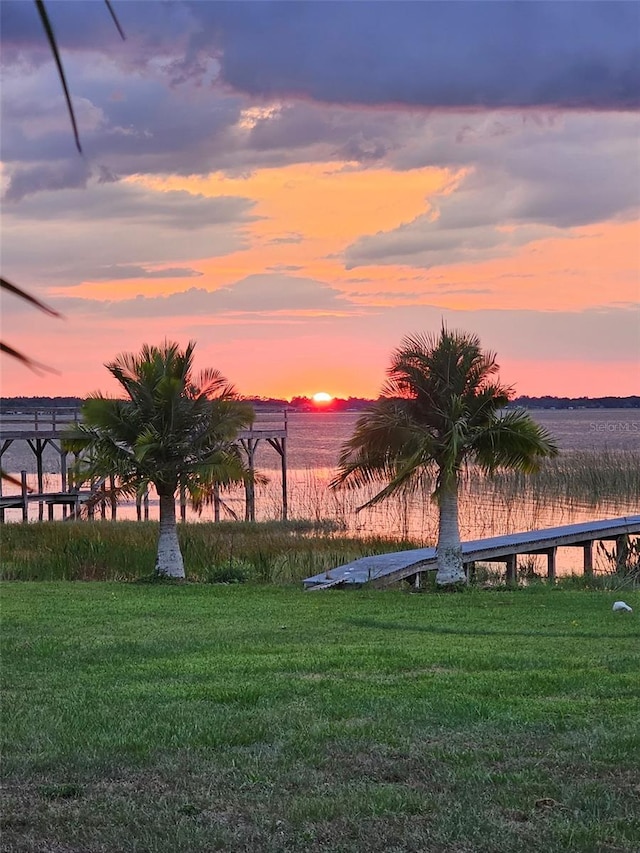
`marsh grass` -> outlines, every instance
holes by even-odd
[[[505,470],[489,477],[471,465],[463,475],[460,494],[461,530],[463,537],[472,539],[576,522],[599,517],[636,513],[640,504],[640,453],[632,451],[564,451],[557,459],[544,460],[540,471],[532,476]],[[334,471],[295,472],[292,478],[291,494],[297,516],[310,519],[330,518],[336,521],[352,535],[389,535],[420,541],[424,544],[435,541],[437,534],[437,512],[429,493],[395,497],[371,509],[358,511],[377,491],[375,485],[350,491],[331,492],[326,487]],[[274,484],[264,486],[259,506],[277,508],[268,496]]]
[[[189,580],[198,582],[229,583],[251,581],[263,583],[286,583],[298,581],[364,555],[387,552],[417,546],[414,542],[376,537],[353,538],[342,535],[334,522],[291,521],[255,523],[233,522],[179,524],[178,531]],[[130,581],[147,579],[154,570],[157,544],[157,524],[153,522],[83,522],[3,525],[0,559],[0,578],[4,580],[95,580]]]
[[[206,853],[446,853],[633,853],[640,848],[637,769],[640,764],[638,673],[640,658],[636,614],[613,614],[611,594],[532,587],[525,590],[426,596],[390,591],[321,594],[276,587],[182,585],[7,583],[3,585],[3,772],[2,851],[17,853],[92,851]]]
[[[640,452],[602,450],[598,451],[565,451],[555,458],[543,460],[540,471],[534,474],[525,474],[515,471],[502,471],[487,480],[475,471],[470,475],[475,491],[484,483],[496,492],[508,498],[521,498],[525,496],[531,500],[563,499],[582,502],[596,507],[605,502],[618,500],[640,505]]]

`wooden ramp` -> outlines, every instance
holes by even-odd
[[[584,551],[584,573],[592,572],[592,546],[594,541],[622,540],[626,536],[640,534],[640,514],[619,518],[588,522],[463,542],[462,550],[465,567],[469,570],[475,562],[501,561],[506,563],[507,579],[516,579],[517,556],[527,554],[546,554],[548,561],[548,575],[552,580],[555,576],[555,556],[558,547],[582,547]],[[367,583],[377,586],[383,586],[436,569],[436,548],[430,547],[361,558],[321,574],[306,579],[302,582],[307,590],[320,590],[335,587],[360,586]]]

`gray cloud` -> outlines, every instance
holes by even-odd
[[[67,55],[89,50],[112,56],[116,51],[129,68],[149,69],[152,57],[161,58],[170,80],[177,85],[185,80],[206,85],[218,71],[210,65],[214,59],[225,82],[243,92],[262,97],[298,96],[324,102],[374,105],[399,103],[413,106],[478,108],[550,106],[611,109],[635,107],[640,101],[640,61],[638,47],[640,12],[637,4],[616,0],[575,0],[571,2],[524,3],[513,0],[497,3],[462,2],[416,3],[385,0],[375,3],[277,2],[156,3],[131,0],[117,8],[128,37],[122,45],[102,4],[83,4],[56,2],[51,7],[52,20]],[[4,50],[10,62],[26,56],[42,61],[47,52],[36,11],[30,4],[6,0],[1,4]]]
[[[204,274],[190,267],[167,267],[159,269],[152,269],[139,265],[108,265],[101,268],[96,269],[94,273],[86,278],[92,281],[109,281],[116,280],[182,278],[200,277]]]
[[[108,21],[93,10],[85,41],[71,6],[59,3],[59,26],[68,30],[77,104],[87,161],[76,158],[57,82],[51,68],[9,63],[3,94],[4,119],[2,141],[8,201],[28,200],[33,193],[77,187],[132,174],[205,174],[218,170],[241,176],[255,168],[348,159],[361,164],[407,170],[431,166],[472,171],[452,195],[429,200],[438,207],[438,226],[430,222],[430,213],[387,234],[362,236],[345,254],[349,268],[372,262],[395,263],[406,257],[419,266],[492,257],[542,233],[540,227],[565,228],[629,215],[638,204],[639,186],[628,176],[637,172],[638,117],[632,113],[593,114],[488,113],[415,112],[397,107],[383,110],[321,105],[306,101],[278,103],[248,116],[251,99],[221,88],[212,66],[233,53],[244,27],[251,45],[257,19],[274,24],[262,36],[267,45],[279,45],[281,23],[287,33],[305,35],[322,10],[316,3],[292,4],[176,4],[175,15],[167,16],[153,5],[133,2],[126,6],[140,62],[133,63],[130,47],[106,52],[100,40]],[[537,63],[551,73],[557,47],[561,63],[577,62],[579,43],[609,58],[614,45],[622,49],[633,36],[624,32],[623,21],[637,13],[618,3],[473,4],[379,3],[362,31],[345,30],[353,57],[363,56],[364,33],[383,33],[388,43],[376,63],[364,66],[384,103],[389,68],[401,78],[405,62],[422,62],[428,51],[410,57],[411,33],[429,22],[429,32],[455,19],[461,44],[487,37],[489,23],[475,25],[479,5],[488,19],[495,15],[496,34],[516,33],[523,44],[509,42],[504,51],[516,49],[524,58],[528,44],[550,55],[553,62]],[[5,2],[12,26],[5,27],[4,40],[17,43],[26,58],[40,37],[30,16]],[[204,203],[179,212],[184,227],[197,228],[199,223],[234,217],[231,200],[225,212],[220,201],[206,211]],[[314,63],[329,47],[309,48],[309,73],[347,85],[357,71]],[[370,4],[325,4],[321,13],[331,20],[355,23]],[[149,214],[157,224],[169,222],[168,205]],[[519,237],[505,240],[500,225],[518,225]],[[105,198],[104,216],[128,214]],[[272,238],[272,245],[303,240],[298,233]],[[156,10],[148,39],[141,23]],[[557,20],[559,25],[542,38],[545,25]],[[566,43],[570,20],[576,42]],[[408,42],[388,38],[392,32],[407,36]],[[440,72],[432,85],[446,85]],[[543,73],[535,65],[526,74]],[[255,20],[244,14],[250,6]],[[53,216],[52,206],[40,208]]]
[[[290,232],[290,233],[274,237],[268,240],[268,245],[275,245],[298,244],[302,242],[304,238],[304,235],[298,232]]]
[[[439,297],[452,294],[468,294],[481,295],[493,293],[493,289],[488,287],[473,287],[444,286],[436,288],[425,288],[420,290],[404,291],[350,291],[348,295],[352,298],[361,299],[365,301],[370,300],[373,304],[378,299],[387,299],[406,304],[424,305],[426,297]]]
[[[467,226],[479,221],[508,222],[530,221],[562,227],[602,220],[633,209],[640,203],[640,185],[629,179],[629,171],[637,167],[637,144],[640,131],[640,119],[634,114],[618,114],[603,122],[598,116],[578,114],[551,118],[536,125],[515,117],[500,120],[501,133],[495,136],[496,115],[489,115],[470,120],[465,126],[465,140],[452,147],[459,165],[477,166],[475,173],[468,176],[453,198],[445,199],[438,207],[450,226]],[[432,155],[423,147],[422,154],[412,158],[409,145],[400,156],[401,160],[408,157],[412,167],[428,164]],[[450,134],[445,131],[434,147],[440,150]],[[441,149],[437,161],[443,162]]]
[[[22,285],[40,287],[43,283],[69,286],[94,279],[97,272],[106,267],[129,265],[151,269],[160,266],[179,267],[192,264],[194,260],[225,255],[245,249],[249,243],[243,225],[252,218],[253,201],[240,197],[209,198],[182,192],[157,192],[138,185],[118,183],[91,184],[84,190],[62,190],[54,194],[43,193],[28,197],[16,204],[5,204],[3,212],[3,269],[15,278],[17,269]]]
[[[382,159],[394,145],[394,140],[389,134],[388,124],[382,115],[375,112],[324,106],[303,102],[294,102],[281,105],[269,113],[257,119],[246,140],[246,147],[258,156],[268,151],[280,151],[283,158],[300,157],[304,150],[308,156],[314,152],[322,151],[324,158],[330,160],[345,160],[365,163]]]
[[[121,222],[141,222],[183,230],[201,229],[209,226],[251,220],[250,212],[255,203],[251,199],[235,196],[208,197],[183,191],[153,191],[139,185],[116,182],[107,183],[99,182],[92,186],[91,192],[78,192],[73,189],[59,192],[54,195],[49,194],[23,199],[21,204],[6,208],[6,212],[22,219],[49,221],[62,214],[66,219],[99,220],[117,220]]]
[[[62,310],[127,317],[197,316],[232,314],[267,315],[306,312],[328,312],[334,315],[352,310],[352,303],[338,290],[322,282],[312,279],[281,274],[256,274],[244,278],[231,285],[214,290],[194,287],[182,292],[169,295],[148,297],[143,295],[118,301],[103,301],[73,298],[58,301]]]
[[[8,202],[15,202],[34,192],[82,188],[86,186],[91,174],[90,167],[85,160],[78,158],[48,165],[44,163],[29,167],[16,169],[11,176],[4,200]]]
[[[425,215],[390,231],[362,237],[349,246],[345,254],[346,269],[373,264],[404,264],[428,268],[459,263],[473,263],[510,254],[522,246],[539,239],[561,236],[560,230],[545,227],[525,226],[506,232],[492,225],[450,229]]]
[[[269,267],[267,269],[268,272],[282,273],[291,272],[295,272],[301,270],[303,267],[299,265],[289,264],[284,264],[280,263]]]
[[[532,123],[515,117],[498,119],[495,113],[477,117],[443,116],[434,118],[425,136],[415,135],[393,155],[393,163],[401,168],[416,168],[440,164],[459,169],[456,186],[430,198],[424,214],[387,232],[362,236],[346,249],[345,258],[349,269],[369,263],[404,263],[425,267],[461,262],[473,262],[509,253],[532,240],[571,235],[568,229],[600,221],[634,217],[640,207],[640,183],[629,176],[637,174],[637,142],[640,132],[640,119],[635,114],[613,114],[604,121],[593,115],[573,114]]]
[[[194,50],[218,49],[223,80],[241,91],[268,97],[296,95],[323,102],[361,104],[407,104],[411,106],[473,108],[553,106],[608,109],[631,108],[640,104],[639,10],[637,3],[613,2],[480,3],[476,2],[436,3],[394,2],[330,4],[312,1],[303,3],[269,2],[233,4],[190,4],[194,17],[201,23],[201,31],[190,40]]]

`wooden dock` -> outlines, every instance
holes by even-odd
[[[463,542],[462,547],[464,565],[468,574],[472,573],[476,562],[505,562],[507,583],[517,579],[517,559],[518,555],[543,554],[547,555],[547,576],[551,581],[555,580],[557,551],[558,547],[578,547],[584,550],[584,574],[593,574],[593,542],[598,541],[616,541],[623,548],[628,536],[640,534],[640,515],[588,522]],[[361,558],[303,581],[306,590],[319,590],[340,587],[357,587],[365,584],[384,586],[403,580],[411,580],[418,587],[422,573],[436,570],[436,548],[430,547]]]
[[[102,517],[105,517],[107,502],[111,508],[110,517],[116,519],[117,507],[115,500],[109,498],[104,482],[89,484],[73,484],[70,479],[69,454],[63,449],[62,441],[65,430],[80,420],[80,411],[76,407],[26,412],[0,412],[0,466],[4,455],[15,442],[24,442],[35,458],[36,491],[28,489],[26,471],[20,471],[21,488],[17,493],[3,494],[3,483],[0,479],[0,523],[5,522],[5,510],[20,509],[23,522],[28,520],[30,504],[38,503],[38,520],[43,521],[45,505],[49,519],[54,518],[54,506],[61,506],[63,518],[78,517],[80,508],[86,503],[89,508],[89,515],[93,516],[95,504],[99,504]],[[255,453],[260,442],[265,441],[280,457],[282,492],[282,519],[286,521],[288,514],[287,470],[287,448],[288,426],[286,410],[275,412],[259,412],[252,429],[239,432],[237,443],[246,457],[249,469],[255,470]],[[45,492],[44,487],[44,469],[43,456],[48,447],[57,456],[60,490]],[[245,520],[254,521],[256,509],[254,487],[249,482],[245,490]],[[148,494],[137,502],[137,519],[148,518]],[[214,521],[220,521],[221,500],[218,493],[213,492]],[[182,491],[179,497],[181,520],[186,520],[186,495]]]

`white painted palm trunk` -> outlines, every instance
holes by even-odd
[[[181,579],[185,577],[183,560],[177,534],[175,499],[175,495],[159,495],[160,507],[160,527],[155,574],[162,576]]]
[[[460,538],[458,512],[458,494],[457,481],[441,490],[439,498],[439,532],[436,552],[437,568],[436,583],[441,586],[445,586],[460,583],[465,583],[467,579],[464,571]]]

